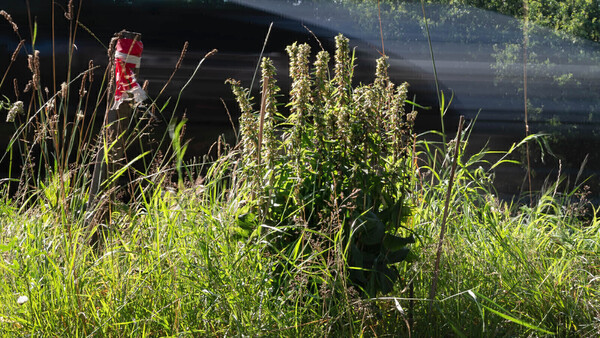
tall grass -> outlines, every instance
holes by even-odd
[[[438,290],[440,294],[434,303],[435,315],[432,319],[425,317],[426,307],[423,301],[416,302],[416,311],[424,321],[415,323],[418,331],[438,336],[451,329],[457,335],[534,335],[554,333],[561,335],[590,336],[598,333],[598,289],[593,285],[597,277],[598,227],[597,210],[584,198],[575,198],[577,193],[583,191],[583,185],[561,192],[558,188],[561,180],[547,186],[538,196],[533,206],[524,206],[500,200],[493,190],[493,173],[485,169],[503,165],[504,155],[499,162],[489,163],[492,153],[484,150],[467,158],[463,153],[468,144],[468,136],[462,140],[455,189],[451,198],[451,209]],[[417,208],[413,221],[415,232],[419,234],[418,249],[423,258],[433,257],[436,241],[435,237],[450,173],[451,156],[443,153],[443,146],[424,142],[420,168],[421,176],[415,183]],[[407,272],[415,284],[416,298],[427,298],[426,290],[433,272],[432,260],[423,259]],[[592,217],[585,219],[586,214]]]
[[[86,80],[83,94],[54,94],[33,88],[31,100],[23,100],[23,114],[16,117],[18,133],[6,154],[26,154],[19,193],[15,194],[5,181],[0,201],[0,332],[6,336],[425,336],[592,336],[600,333],[600,258],[600,224],[597,209],[586,200],[585,182],[567,189],[560,178],[551,180],[530,206],[498,199],[493,188],[495,167],[512,164],[511,154],[540,135],[532,135],[505,151],[467,151],[472,122],[460,137],[447,143],[432,141],[425,135],[412,135],[411,124],[416,115],[405,111],[407,85],[395,86],[387,76],[386,58],[379,59],[374,84],[354,86],[351,79],[354,62],[347,39],[340,36],[332,68],[327,53],[320,52],[311,66],[308,46],[295,44],[288,48],[293,85],[287,114],[279,101],[275,70],[269,60],[263,61],[261,106],[255,109],[249,94],[238,82],[231,81],[241,109],[240,142],[233,146],[218,143],[222,157],[200,164],[185,162],[184,124],[173,121],[166,154],[138,157],[141,168],[128,161],[123,168],[132,169],[133,196],[129,203],[115,203],[102,249],[89,247],[85,211],[90,164],[99,147],[91,134],[90,117],[108,98],[102,89],[98,97],[88,97],[92,84]],[[449,200],[447,228],[435,299],[428,298],[440,225],[453,164],[458,163]],[[69,113],[67,96],[79,103],[92,102],[81,120]],[[67,91],[91,71],[85,70],[64,86]],[[12,109],[16,104],[4,101],[3,106]]]
[[[203,184],[190,186],[178,191],[166,188],[163,182],[139,204],[137,213],[115,215],[119,229],[112,232],[103,252],[99,253],[85,244],[85,227],[74,225],[71,238],[54,218],[61,210],[45,206],[42,201],[21,210],[5,197],[2,206],[2,304],[2,331],[9,335],[95,335],[111,336],[134,335],[148,336],[184,334],[217,336],[232,335],[294,336],[299,335],[389,335],[409,334],[438,336],[454,331],[455,335],[476,336],[537,335],[552,332],[562,335],[590,336],[598,332],[598,234],[600,222],[595,216],[583,223],[579,218],[586,202],[574,205],[567,201],[570,191],[564,195],[549,189],[534,207],[513,205],[493,197],[489,174],[481,170],[477,158],[460,158],[449,221],[433,319],[428,311],[428,293],[433,267],[438,222],[443,206],[449,172],[447,155],[431,155],[431,162],[419,164],[422,177],[414,180],[414,214],[411,227],[419,239],[413,249],[419,258],[411,264],[400,263],[401,280],[387,296],[363,298],[335,274],[336,267],[327,264],[326,254],[340,249],[305,250],[329,235],[314,231],[305,231],[303,239],[289,251],[273,251],[273,234],[302,230],[295,226],[275,228],[265,224],[257,228],[244,229],[239,221],[252,210],[247,203],[253,193],[247,188],[230,189],[228,181],[233,180],[235,161],[224,158],[212,165]],[[308,277],[319,275],[329,288],[315,287]],[[289,281],[285,288],[274,288],[282,278]],[[28,298],[21,306],[17,301],[22,295]]]

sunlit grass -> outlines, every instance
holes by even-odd
[[[379,59],[375,83],[352,88],[351,74],[354,64],[345,38],[337,37],[343,46],[336,52],[335,76],[329,76],[328,55],[320,52],[312,72],[308,72],[308,46],[295,44],[289,48],[295,74],[289,118],[279,113],[272,63],[263,61],[263,106],[255,112],[245,91],[232,80],[243,113],[240,144],[233,147],[218,144],[224,155],[201,164],[184,162],[183,123],[171,121],[171,144],[164,156],[149,154],[136,159],[144,162],[142,168],[125,166],[133,172],[132,197],[127,203],[111,200],[110,224],[106,224],[106,235],[100,248],[88,245],[91,232],[87,207],[90,164],[98,148],[78,117],[68,114],[66,102],[53,111],[68,127],[69,142],[48,141],[45,134],[58,128],[53,119],[30,123],[31,115],[21,121],[12,145],[24,152],[39,147],[41,157],[25,156],[21,189],[9,193],[7,181],[0,189],[0,332],[5,336],[474,336],[593,336],[600,333],[600,227],[597,210],[585,197],[585,185],[569,186],[559,181],[538,193],[532,206],[495,197],[493,169],[501,165],[516,165],[510,155],[524,144],[542,136],[534,135],[506,151],[469,151],[468,128],[459,144],[458,168],[452,190],[446,236],[435,300],[428,299],[440,226],[456,140],[443,144],[426,135],[412,136],[412,113],[404,114],[407,85],[395,87],[386,75],[386,58]],[[416,242],[410,245],[413,259],[381,262],[401,272],[388,291],[383,287],[367,289],[367,283],[351,277],[358,270],[374,280],[380,277],[373,268],[350,264],[352,246],[386,256],[381,232],[375,244],[370,242],[382,227],[390,235],[414,235]],[[53,95],[34,91],[28,114],[50,114],[43,109]],[[360,226],[371,222],[376,225],[371,233]],[[168,103],[156,112],[168,111]],[[374,107],[387,109],[387,116]],[[99,103],[90,108],[95,115]]]
[[[318,254],[295,260],[284,252],[273,254],[267,236],[257,233],[247,240],[239,240],[236,221],[248,209],[243,205],[250,192],[238,191],[232,194],[211,182],[177,191],[159,187],[130,215],[115,215],[116,224],[103,251],[97,252],[86,244],[86,229],[77,221],[71,225],[69,235],[60,221],[61,208],[45,206],[43,200],[21,211],[7,198],[2,202],[2,286],[0,290],[2,329],[7,335],[37,334],[76,335],[171,335],[184,333],[206,335],[306,335],[376,333],[405,334],[409,331],[416,335],[441,335],[451,332],[461,335],[543,335],[546,331],[566,335],[589,336],[598,332],[600,223],[596,217],[584,221],[569,212],[570,200],[544,194],[532,208],[500,201],[467,177],[464,167],[456,185],[433,314],[428,313],[427,297],[432,275],[434,252],[443,201],[443,181],[428,185],[428,176],[419,182],[425,187],[416,189],[412,228],[419,240],[413,250],[419,258],[413,264],[401,263],[402,279],[390,295],[363,301],[355,295],[333,301],[306,283],[306,271],[331,271]],[[273,290],[272,279],[280,277],[273,270],[283,258],[291,263],[285,273],[299,279],[288,288]],[[347,325],[333,324],[341,318],[349,321]],[[410,281],[415,295],[408,295]]]

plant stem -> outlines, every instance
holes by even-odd
[[[265,107],[269,82],[269,78],[265,76],[263,79],[263,85],[261,101],[260,109],[259,124],[259,129],[257,145],[257,160],[258,166],[260,169],[261,161],[261,151],[263,140],[264,116],[265,118]]]
[[[435,262],[434,273],[429,296],[430,303],[429,304],[429,315],[431,319],[433,301],[435,297],[438,277],[439,273],[439,265],[441,257],[444,237],[446,230],[446,223],[449,212],[449,205],[458,158],[462,131],[464,120],[464,116],[461,115],[460,117],[456,140],[453,162],[450,175],[444,208],[444,211],[437,248],[436,258]]]
[[[524,92],[524,111],[525,133],[526,139],[529,135],[528,114],[528,104],[527,81],[528,46],[529,40],[528,35],[529,11],[528,0],[523,0],[524,10],[524,16],[523,39],[523,70]],[[527,177],[528,177],[529,192],[530,206],[533,206],[532,188],[531,171],[530,160],[529,141],[526,145]]]
[[[443,116],[444,108],[443,110],[440,94],[437,72],[432,44],[428,24],[428,20],[426,16],[424,1],[422,0],[421,1],[424,23],[425,25],[428,42],[433,69],[436,91],[438,102],[439,107],[440,105],[440,111],[442,115],[441,117],[442,119],[441,124],[442,132],[444,139],[445,144],[445,133],[443,120]]]
[[[265,38],[261,52],[259,56],[257,64],[251,83],[249,90],[249,95],[251,93],[259,67],[260,66],[263,54],[266,47],[267,42],[268,42],[272,27],[273,26],[273,22],[271,22]]]
[[[386,56],[385,55],[385,52],[383,36],[382,24],[381,17],[380,0],[377,1],[378,9],[378,16],[380,32],[381,41],[382,51],[382,55]]]

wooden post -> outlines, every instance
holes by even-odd
[[[93,164],[94,166],[88,201],[85,221],[91,234],[89,244],[98,249],[104,240],[106,232],[111,222],[111,209],[115,196],[115,191],[120,188],[119,180],[110,179],[122,166],[125,160],[125,146],[124,141],[127,137],[125,132],[133,111],[134,96],[125,90],[117,99],[116,94],[113,100],[118,102],[106,111],[102,128],[98,151]],[[121,62],[121,68],[130,63],[128,58],[138,58],[134,72],[136,77],[139,72],[139,57],[130,57],[132,47],[130,50],[122,52],[117,51],[115,55],[119,55],[124,61],[115,56],[115,62]],[[122,31],[116,34],[117,39],[129,39],[135,42],[141,42],[141,34],[126,31]],[[115,78],[116,93],[119,91],[119,78],[118,74]],[[128,81],[130,77],[125,73],[120,74]],[[130,84],[126,84],[125,88],[131,88]],[[115,64],[115,73],[118,66]]]

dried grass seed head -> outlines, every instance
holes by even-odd
[[[28,93],[31,89],[33,85],[32,82],[32,80],[29,80],[25,87],[23,92],[26,93]]]
[[[85,116],[82,110],[79,110],[76,116],[77,120],[77,121],[81,121],[83,120]]]
[[[119,38],[118,36],[114,36],[111,40],[109,44],[109,47],[107,51],[107,55],[112,64],[112,62],[114,59],[116,47],[117,41],[118,43]]]
[[[0,10],[0,15],[4,17],[7,21],[10,25],[11,23],[12,28],[15,33],[18,33],[18,27],[14,21],[13,20],[10,14],[9,14],[4,10]]]
[[[33,59],[35,57],[31,54],[28,54],[28,68],[33,74],[34,70],[34,63]]]
[[[69,0],[68,4],[67,5],[67,13],[66,11],[64,15],[68,20],[72,20],[73,18],[73,0]]]
[[[35,50],[33,55],[28,55],[28,67],[29,69],[32,73],[32,85],[34,90],[37,90],[39,88],[40,76],[40,64],[39,57],[40,53],[39,50]]]
[[[56,101],[55,102],[55,98],[51,98],[51,99],[47,101],[45,105],[47,113],[53,110],[54,110]]]
[[[204,58],[207,58],[217,53],[219,51],[216,49],[214,49],[212,50],[205,55]]]
[[[61,83],[61,88],[59,94],[63,99],[66,99],[68,95],[68,90],[69,88],[66,82],[62,82],[64,83]]]
[[[180,68],[181,66],[181,64],[186,55],[188,49],[189,43],[188,41],[185,41],[184,45],[181,52],[180,56],[176,64],[175,68],[176,70]]]
[[[85,89],[85,87],[89,72],[85,72],[82,78],[81,85],[79,90],[79,94],[80,98],[84,96],[87,92]]]
[[[93,81],[94,75],[94,67],[93,60],[90,60],[88,66],[88,78],[90,83],[94,82]]]
[[[7,115],[6,122],[14,122],[15,119],[18,115],[23,113],[24,109],[24,105],[22,101],[16,101],[12,106]]]
[[[17,46],[11,57],[11,62],[17,61],[16,60],[17,56],[25,42],[25,40],[21,40]]]

